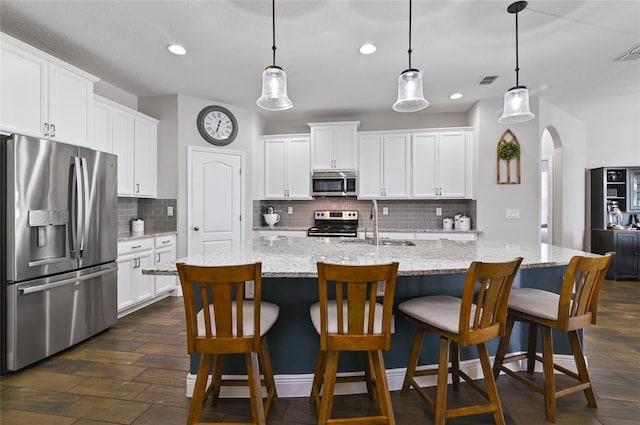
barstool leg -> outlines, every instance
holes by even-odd
[[[493,376],[491,364],[487,349],[485,343],[477,344],[477,347],[487,390],[487,395],[491,405],[495,405],[497,409],[493,414],[496,425],[505,425],[505,421],[499,397],[495,380]]]
[[[326,368],[324,372],[324,381],[322,387],[322,396],[320,399],[320,409],[318,421],[318,425],[325,425],[331,416],[332,407],[338,362],[339,352],[333,350],[329,350],[326,355],[327,357]]]
[[[218,400],[221,388],[221,380],[223,368],[223,358],[224,358],[222,354],[213,355],[212,381],[212,387],[211,404],[213,407]]]
[[[536,356],[537,340],[537,324],[529,322],[528,356],[527,357],[527,372],[531,374],[534,373],[535,367]]]
[[[425,331],[422,327],[418,327],[416,333],[410,356],[408,363],[407,369],[401,392],[401,396],[406,396],[411,385],[411,383],[414,378],[416,368],[422,345],[424,339]]]
[[[371,357],[376,381],[376,385],[379,403],[382,416],[387,417],[389,425],[395,425],[395,420],[391,400],[382,353],[379,349],[375,351],[368,352]]]
[[[553,353],[552,331],[549,327],[542,326],[543,342],[543,362],[544,376],[545,398],[545,407],[547,420],[555,424],[556,414],[555,383]]]
[[[199,367],[197,372],[196,381],[192,396],[187,424],[190,425],[198,423],[200,418],[205,394],[208,377],[208,373],[210,368],[211,355],[201,354]]]
[[[326,351],[319,350],[318,357],[310,396],[309,401],[311,404],[315,404],[319,410],[320,406],[319,400],[321,388],[326,368]]]
[[[500,374],[501,368],[508,349],[508,347],[513,328],[515,322],[512,316],[507,316],[505,332],[504,336],[501,337],[494,361],[493,370],[494,379],[497,380]]]
[[[265,335],[261,339],[261,354],[258,359],[261,359],[262,368],[264,376],[265,385],[267,389],[267,400],[265,410],[265,416],[266,418],[270,404],[277,405],[278,403],[277,389],[275,383],[270,355]]]
[[[455,391],[459,391],[460,378],[459,355],[459,346],[456,342],[452,341],[450,343],[450,355],[451,371],[453,388]]]
[[[372,377],[372,371],[373,361],[371,352],[362,352],[363,357],[364,367],[365,380],[368,394],[370,400],[376,400],[375,383]]]
[[[258,359],[258,353],[247,353],[246,356],[247,372],[249,383],[250,397],[251,401],[252,417],[255,424],[260,425],[266,425],[262,396],[262,392]]]
[[[445,425],[447,402],[448,369],[449,340],[440,336],[438,368],[437,391],[435,413],[435,425]]]
[[[589,406],[595,408],[597,407],[597,403],[592,386],[584,358],[582,348],[577,331],[570,331],[568,334],[573,351],[580,382],[584,384],[589,384],[589,386],[583,390]]]

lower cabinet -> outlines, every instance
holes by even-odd
[[[117,296],[118,308],[118,316],[121,317],[146,306],[166,296],[171,291],[176,288],[177,279],[173,276],[163,276],[143,275],[142,270],[153,266],[161,262],[176,260],[175,235],[169,235],[118,242],[118,292]]]
[[[592,252],[599,254],[603,254],[609,251],[614,251],[616,254],[605,278],[612,280],[625,279],[640,279],[640,232],[636,231],[622,231],[594,229],[592,232]]]

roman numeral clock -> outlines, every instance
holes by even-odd
[[[229,110],[221,106],[215,105],[211,105],[202,109],[198,115],[197,120],[197,128],[202,137],[208,142],[217,146],[224,146],[233,142],[237,135],[238,127],[236,118]]]

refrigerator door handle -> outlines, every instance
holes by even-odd
[[[70,245],[70,252],[71,258],[78,258],[79,253],[78,246],[78,235],[82,227],[82,213],[80,209],[83,203],[83,195],[80,189],[81,181],[80,158],[75,155],[72,159],[70,170],[69,189],[69,209],[71,216],[70,224],[71,230],[69,235]]]
[[[69,278],[56,282],[46,284],[31,286],[24,288],[19,289],[20,294],[25,295],[44,291],[63,286],[70,284],[70,283],[79,282],[95,278],[106,274],[113,273],[114,269],[110,268],[93,273],[78,277]]]
[[[83,191],[83,196],[82,223],[83,221],[82,235],[80,241],[80,257],[84,256],[83,255],[86,238],[89,233],[89,186],[87,158],[83,157],[81,158],[81,165],[83,177],[82,185]]]

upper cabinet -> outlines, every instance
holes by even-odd
[[[284,136],[266,136],[260,139],[264,147],[264,199],[311,199],[310,188],[310,138],[305,135],[288,135]]]
[[[411,198],[470,198],[472,186],[472,135],[470,131],[433,131],[435,132],[413,133],[412,138],[412,175]]]
[[[363,199],[379,198],[398,199],[404,199],[409,197],[410,187],[410,133],[372,133],[360,134],[359,143],[359,149],[358,198]]]
[[[309,123],[311,131],[311,169],[316,170],[339,169],[357,169],[357,133],[359,121],[350,121],[348,122]]]
[[[92,147],[92,107],[93,83],[99,79],[0,32],[0,127],[3,131],[51,139],[86,147]]]
[[[95,148],[101,150],[118,155],[118,196],[141,197],[154,198],[157,194],[157,128],[158,120],[126,107],[96,95],[94,103],[94,133],[93,137]]]

